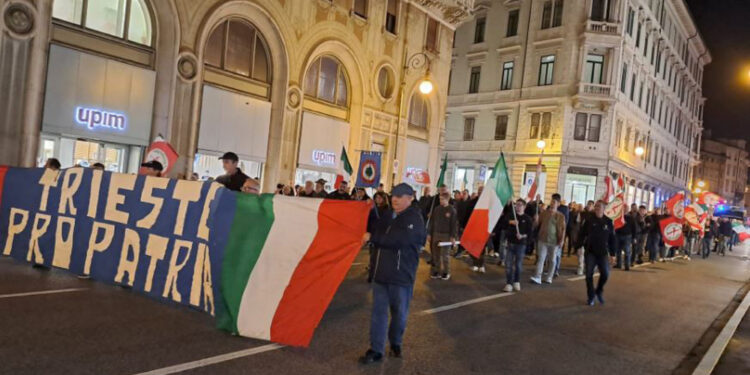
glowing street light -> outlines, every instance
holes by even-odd
[[[643,147],[641,146],[637,146],[635,149],[635,153],[637,156],[641,156],[643,155],[645,151]]]
[[[540,140],[536,143],[536,147],[541,150],[543,150],[546,146],[546,142],[544,140]]]
[[[700,188],[704,188],[705,186],[705,182],[702,180],[701,180],[697,182],[697,186]]]
[[[426,95],[430,94],[433,90],[433,83],[430,81],[429,76],[425,76],[423,80],[419,85],[419,90],[422,94]]]

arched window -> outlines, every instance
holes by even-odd
[[[348,107],[348,79],[344,67],[339,61],[332,57],[326,56],[322,56],[314,61],[308,69],[305,76],[304,91],[306,95],[337,106]]]
[[[249,23],[240,19],[230,19],[216,26],[207,41],[204,60],[206,65],[245,77],[266,83],[270,83],[271,71],[266,44],[261,34]]]
[[[152,46],[153,40],[151,15],[144,0],[55,0],[53,6],[53,18],[77,25],[87,29],[113,36],[131,42],[147,46]]]
[[[427,101],[425,97],[419,93],[415,92],[411,97],[409,113],[408,120],[409,125],[421,128],[427,128],[429,116],[428,114],[429,110],[429,106]]]

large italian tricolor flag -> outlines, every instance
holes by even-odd
[[[238,194],[235,215],[224,253],[221,283],[223,313],[217,317],[217,327],[248,337],[257,338],[295,346],[307,346],[317,325],[361,247],[369,209],[366,203],[333,200],[292,198],[280,195],[265,195],[259,196]]]
[[[500,157],[496,163],[489,181],[487,182],[470,218],[461,238],[461,243],[466,250],[475,257],[479,257],[494,227],[500,218],[505,204],[512,199],[513,193],[503,153]]]

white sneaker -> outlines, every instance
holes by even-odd
[[[474,272],[478,272],[479,268],[480,267],[474,266],[472,268],[473,273]]]
[[[486,271],[484,266],[480,267],[479,268],[479,273],[480,273],[484,274]]]
[[[514,284],[513,282],[513,287],[514,291],[519,291],[521,290],[521,286],[519,282],[515,282]]]
[[[533,283],[538,284],[540,285],[542,282],[540,277],[531,277],[530,279]]]
[[[510,284],[506,284],[506,285],[503,290],[505,292],[512,292],[513,290],[513,286]]]
[[[552,283],[552,279],[550,278],[548,278],[542,281],[547,284],[551,284]]]

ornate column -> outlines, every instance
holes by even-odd
[[[52,0],[13,0],[4,2],[0,11],[0,94],[0,132],[0,164],[16,166],[35,166],[42,118],[43,100],[46,79],[47,42],[49,38]]]

